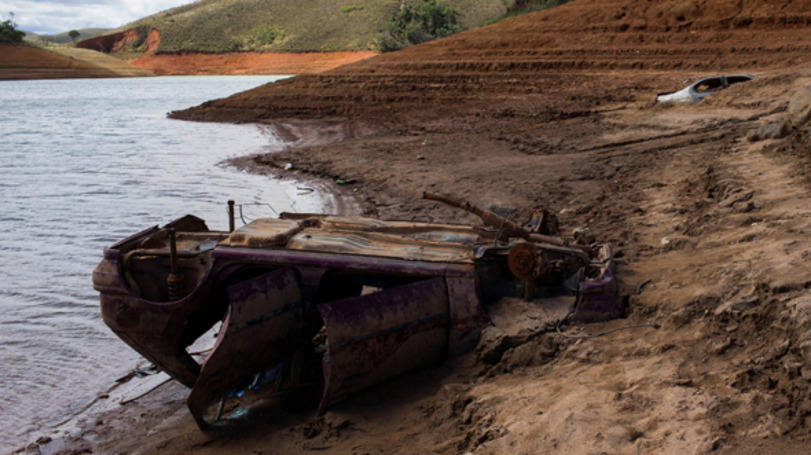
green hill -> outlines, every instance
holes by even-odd
[[[68,31],[52,35],[39,35],[43,40],[59,44],[71,43],[73,40],[69,35]],[[109,28],[88,28],[84,29],[78,29],[79,35],[76,40],[81,40],[101,35],[109,31]]]
[[[156,52],[200,51],[204,52],[259,51],[324,51],[377,49],[376,43],[386,25],[401,6],[401,0],[202,0],[147,17],[117,29],[118,33],[135,29],[140,36],[128,50],[118,47],[118,51],[143,51],[147,33],[155,28],[160,32],[160,40]],[[530,4],[560,3],[560,1],[526,0],[447,0],[459,13],[459,22],[463,29],[476,27],[499,19]]]
[[[67,44],[74,41],[69,35],[68,31],[52,35],[40,35],[30,32],[26,32],[26,40],[42,45],[49,43],[62,44]],[[78,41],[104,34],[112,30],[108,28],[87,28],[85,29],[78,29],[79,35],[75,41]]]

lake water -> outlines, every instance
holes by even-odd
[[[273,216],[272,210],[319,211],[323,205],[322,195],[297,188],[297,183],[248,174],[219,164],[227,158],[281,148],[282,143],[255,125],[204,124],[166,119],[166,113],[273,81],[279,77],[230,76],[34,81],[0,81],[0,263],[0,430],[0,453],[18,446],[81,408],[134,366],[139,356],[115,336],[101,321],[97,293],[92,289],[91,274],[105,247],[141,229],[191,213],[206,219],[211,229],[227,229],[226,200],[262,204],[244,207],[248,217]]]

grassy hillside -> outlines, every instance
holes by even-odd
[[[67,44],[73,42],[68,31],[52,35],[39,35],[27,31],[25,39],[36,44],[44,45],[48,43],[63,44]],[[76,41],[82,40],[106,33],[112,29],[107,28],[88,28],[76,30],[81,34],[77,37]]]
[[[87,28],[76,30],[81,34],[77,37],[76,41],[82,40],[103,34],[111,30],[107,28]],[[39,35],[43,40],[59,44],[64,44],[73,42],[67,31],[53,35]]]
[[[157,28],[161,35],[158,52],[200,51],[209,52],[221,52],[255,50],[260,51],[325,51],[374,49],[376,40],[391,16],[400,6],[400,0],[202,0],[191,4],[164,11],[137,21],[120,29],[141,28]],[[463,28],[472,28],[501,18],[529,2],[518,0],[449,0],[460,13],[460,21]]]
[[[123,60],[107,54],[91,50],[67,46],[52,46],[49,50],[55,53],[92,66],[108,70],[120,77],[139,77],[154,76],[152,72],[132,65]]]

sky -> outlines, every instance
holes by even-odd
[[[107,28],[114,28],[160,11],[192,2],[194,0],[0,0],[0,20],[9,19],[9,13],[14,12],[14,20],[20,29],[40,34],[52,34],[77,29],[96,27]]]

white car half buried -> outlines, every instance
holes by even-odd
[[[657,95],[657,102],[689,102],[694,103],[699,101],[708,96],[728,87],[733,84],[752,80],[754,76],[740,74],[730,75],[716,76],[704,78],[678,91],[665,93],[661,93]]]

